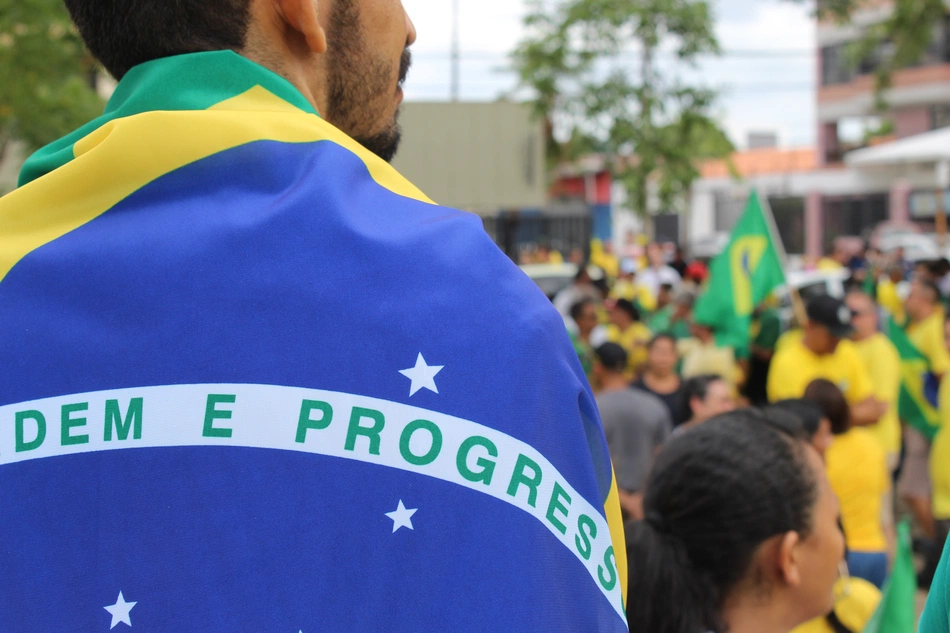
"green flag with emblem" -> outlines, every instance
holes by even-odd
[[[898,406],[899,417],[906,423],[911,425],[932,441],[940,427],[940,419],[938,411],[927,396],[930,367],[926,356],[915,347],[904,331],[893,319],[889,317],[887,325],[887,335],[899,352],[901,363],[901,385]]]
[[[718,344],[732,347],[741,353],[749,348],[751,319],[754,309],[776,288],[786,283],[779,251],[781,247],[773,238],[769,216],[757,193],[753,191],[743,214],[733,229],[728,246],[713,261],[710,267],[710,280],[706,291],[697,302],[694,313],[695,322],[713,327]]]

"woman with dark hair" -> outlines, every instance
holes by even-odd
[[[808,385],[804,398],[818,405],[830,422],[833,440],[825,455],[828,477],[841,505],[842,521],[848,549],[847,560],[851,575],[867,580],[880,589],[884,584],[888,571],[888,548],[892,540],[893,520],[889,513],[891,481],[885,452],[879,441],[865,428],[851,428],[850,409],[842,391],[828,380],[818,379]]]
[[[628,557],[637,564],[630,565],[628,617],[630,632],[673,633],[786,633],[799,624],[832,611],[834,586],[843,552],[843,539],[838,526],[838,507],[818,454],[810,446],[771,426],[758,412],[747,410],[724,414],[670,441],[658,457],[646,487],[644,502],[645,520],[627,526]]]
[[[763,409],[763,413],[768,416],[774,411],[780,411],[793,415],[800,423],[806,441],[812,444],[823,457],[832,442],[831,422],[824,415],[821,409],[815,403],[801,399],[781,400]]]
[[[683,397],[682,382],[676,371],[676,366],[678,359],[675,339],[671,334],[662,333],[655,336],[648,345],[647,361],[641,378],[633,383],[633,387],[651,393],[662,401],[669,411],[674,427],[684,423],[687,419],[687,414]]]

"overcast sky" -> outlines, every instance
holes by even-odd
[[[708,85],[723,89],[718,111],[721,121],[737,145],[744,146],[748,131],[773,131],[778,133],[781,145],[790,147],[813,144],[815,135],[815,27],[807,6],[783,0],[712,0],[720,44],[726,53],[721,57],[703,60],[699,71],[683,71],[680,76],[697,77]],[[493,100],[516,87],[515,78],[504,70],[507,54],[522,36],[521,20],[525,5],[523,0],[461,0],[461,96],[463,100]],[[448,100],[450,91],[451,0],[402,0],[415,24],[419,35],[414,50],[415,60],[406,87],[407,100]]]

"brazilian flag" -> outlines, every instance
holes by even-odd
[[[916,629],[916,612],[915,601],[917,589],[909,522],[905,520],[898,526],[896,554],[892,571],[883,590],[882,599],[867,625],[862,633],[913,633]]]
[[[718,345],[733,347],[740,355],[749,348],[751,320],[754,309],[776,288],[786,283],[778,247],[773,239],[770,221],[757,193],[753,191],[743,214],[733,229],[728,246],[713,261],[710,268],[710,281],[705,293],[698,300],[694,313],[695,322],[713,327]]]
[[[918,430],[927,438],[932,441],[940,427],[940,419],[937,407],[937,387],[926,356],[914,346],[904,331],[893,319],[889,318],[887,325],[887,335],[898,350],[901,361],[901,385],[898,408],[900,418]]]

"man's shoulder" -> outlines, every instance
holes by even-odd
[[[879,353],[899,360],[899,353],[893,342],[884,334],[879,332],[871,338],[871,343],[874,347],[876,353]]]
[[[612,391],[599,394],[596,398],[598,405],[605,403],[620,405],[626,409],[631,417],[646,417],[653,418],[660,417],[667,412],[665,406],[659,398],[637,385],[635,385],[627,389]]]

